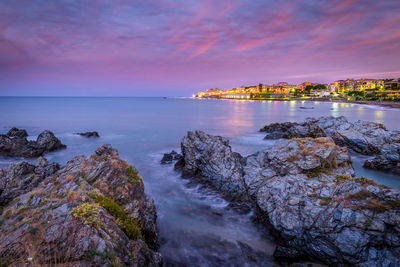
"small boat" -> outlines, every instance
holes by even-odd
[[[298,107],[301,109],[314,109],[314,107]]]

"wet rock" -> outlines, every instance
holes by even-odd
[[[46,130],[39,135],[36,141],[27,141],[27,132],[16,128],[12,128],[6,135],[0,135],[0,155],[12,157],[24,157],[29,158],[34,157],[38,157],[42,155],[47,152],[58,150],[67,147],[57,138],[56,138],[52,132]]]
[[[381,153],[373,159],[367,160],[364,163],[364,167],[372,169],[375,169],[391,171],[396,173],[400,173],[400,142],[398,143],[388,144],[384,144],[381,148]]]
[[[183,167],[185,166],[185,162],[183,158],[182,158],[176,162],[174,166],[174,170],[178,171],[182,171]]]
[[[181,159],[182,157],[182,155],[173,150],[169,153],[166,153],[164,154],[162,159],[161,160],[161,164],[170,164],[174,161],[177,161]]]
[[[241,163],[241,156],[238,154],[233,152],[229,145],[229,141],[219,136],[212,136],[200,131],[193,132],[188,132],[187,136],[184,137],[181,144],[182,153],[185,165],[182,170],[182,177],[190,177],[198,175],[202,175],[203,179],[211,184],[217,189],[227,193],[234,198],[246,198],[244,180],[242,179],[243,171]]]
[[[62,144],[60,140],[54,136],[54,134],[50,131],[46,130],[40,134],[39,135],[36,141],[38,147],[43,148],[44,148],[45,151],[54,151],[59,149],[66,148],[66,146]]]
[[[289,138],[287,139],[298,137],[302,138],[305,137],[311,137],[315,138],[320,137],[326,137],[325,133],[316,123],[310,122],[298,123],[287,122],[283,123],[274,123],[266,126],[259,130],[262,132],[266,132],[267,134],[264,139],[274,139]]]
[[[7,136],[12,137],[16,137],[23,138],[28,136],[27,131],[23,129],[19,129],[15,127],[14,127],[8,131]]]
[[[376,155],[375,159],[365,162],[364,167],[398,172],[400,140],[400,131],[388,131],[383,124],[358,120],[355,123],[349,122],[344,116],[338,117],[307,118],[304,123],[292,123],[288,122],[282,123],[274,123],[266,126],[259,131],[267,132],[266,139],[295,138],[327,136],[332,138],[337,145],[344,146],[358,153],[366,155]]]
[[[242,157],[233,152],[227,140],[221,137],[208,135],[200,131],[188,132],[181,142],[184,165],[182,175],[195,175],[222,192],[251,205],[257,209],[257,218],[278,233],[281,244],[277,248],[275,256],[279,258],[291,258],[296,259],[304,256],[322,261],[330,265],[378,266],[387,264],[400,265],[400,249],[395,240],[400,240],[400,192],[378,185],[374,181],[363,178],[353,178],[354,172],[347,148],[338,146],[329,138],[307,138],[291,140],[284,139],[280,140],[270,147],[247,157]]]
[[[96,138],[100,137],[100,136],[97,131],[91,131],[93,132],[88,132],[78,133],[76,134],[84,137],[92,138],[90,137]]]
[[[118,152],[109,145],[103,145],[96,150],[96,154],[89,157],[79,156],[72,159],[63,167],[51,174],[48,173],[56,169],[43,158],[38,158],[36,166],[24,162],[11,165],[0,171],[0,205],[3,211],[0,217],[1,224],[0,239],[0,262],[8,266],[24,265],[29,263],[28,258],[37,265],[51,265],[62,263],[69,266],[103,266],[107,265],[124,266],[162,266],[162,256],[156,252],[158,247],[156,221],[156,212],[153,200],[145,196],[143,183],[135,168],[118,158]],[[44,178],[37,173],[45,174]]]

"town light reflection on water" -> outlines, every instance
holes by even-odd
[[[374,114],[375,114],[375,118],[374,119],[375,121],[383,123],[384,111],[382,110],[376,110]]]
[[[243,134],[244,129],[253,128],[254,126],[254,111],[249,104],[248,101],[241,101],[233,100],[229,102],[232,107],[229,119],[223,120],[221,122],[224,129],[230,132],[230,135],[238,135]]]
[[[332,103],[331,112],[330,111],[331,115],[335,117],[340,116],[342,112],[349,113],[345,111],[347,110],[351,110],[353,111],[353,115],[358,119],[370,121],[376,121],[374,122],[384,123],[385,111],[389,111],[389,110],[382,107],[364,106],[352,104],[340,103],[342,104],[336,103]],[[371,110],[374,109],[373,111]],[[353,121],[355,120],[354,118]]]
[[[337,117],[339,114],[339,104],[337,103],[332,103],[331,111],[331,115],[335,117]]]
[[[295,115],[296,109],[296,101],[290,101],[289,114],[288,114],[291,119],[295,117],[296,113]]]

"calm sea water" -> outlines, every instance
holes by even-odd
[[[315,102],[232,101],[210,100],[149,98],[92,98],[0,97],[0,132],[3,133],[13,126],[26,129],[34,140],[41,131],[48,129],[54,132],[69,148],[48,154],[47,159],[63,164],[74,156],[81,154],[90,155],[100,144],[109,143],[120,151],[120,156],[137,167],[143,177],[147,193],[156,201],[161,244],[161,252],[164,256],[166,265],[214,266],[231,265],[247,266],[274,265],[272,256],[274,245],[269,234],[251,220],[251,212],[245,214],[235,211],[219,194],[208,188],[202,187],[182,178],[174,171],[172,166],[163,166],[159,164],[162,154],[173,149],[179,151],[181,138],[190,130],[200,129],[210,133],[228,137],[235,150],[245,155],[250,154],[267,146],[272,141],[265,141],[258,131],[265,124],[274,122],[299,121],[311,116],[343,115],[352,121],[360,119],[384,123],[390,129],[400,129],[400,110],[362,105]],[[356,155],[353,159],[357,175],[373,178],[385,185],[400,188],[400,177],[392,174],[366,170],[362,168],[363,157]],[[86,139],[73,133],[96,130],[102,136],[98,139]],[[0,158],[0,168],[20,159]],[[301,106],[314,107],[314,109],[300,109]]]

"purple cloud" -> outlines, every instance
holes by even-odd
[[[75,1],[0,1],[0,95],[190,95],[194,92],[209,87],[229,88],[246,84],[271,83],[283,80],[296,83],[305,80],[327,82],[356,75],[391,77],[400,72],[400,2],[396,0],[375,1],[371,0],[256,1],[234,0],[225,1],[199,0],[166,0],[97,2]]]

